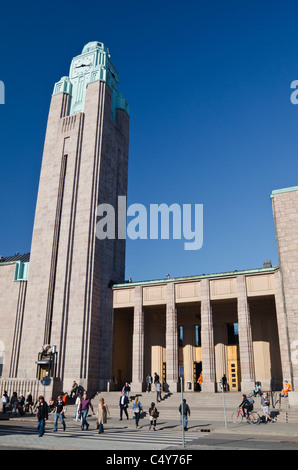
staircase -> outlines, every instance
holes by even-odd
[[[191,419],[195,419],[201,421],[224,421],[224,409],[222,393],[209,394],[189,392],[184,392],[183,396],[190,408],[191,412]],[[159,403],[156,402],[156,392],[146,393],[146,392],[135,394],[132,391],[129,396],[130,400],[129,409],[131,409],[132,400],[137,395],[145,413],[147,413],[152,401],[154,402],[160,414],[160,419],[171,419],[175,420],[179,419],[179,406],[181,402],[181,393],[174,393],[172,394],[162,393],[163,400]],[[122,392],[102,392],[96,394],[92,401],[96,406],[100,398],[104,398],[105,402],[108,406],[112,416],[119,416],[119,400]],[[277,404],[275,408],[271,407],[271,411],[278,412],[277,420],[280,422],[298,423],[298,411],[290,410],[288,404],[287,397],[282,400],[282,409]],[[235,411],[242,400],[242,392],[231,392],[224,395],[227,420],[231,421],[232,413]],[[261,397],[254,397],[255,404],[254,409],[262,416]]]

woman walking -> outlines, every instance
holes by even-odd
[[[74,421],[75,420],[76,421],[81,420],[81,416],[79,412],[79,409],[82,397],[81,393],[78,393],[77,397],[76,398],[75,404],[76,408]]]
[[[143,410],[141,403],[140,401],[139,403],[138,397],[136,397],[134,402],[132,406],[131,412],[134,412],[136,423],[136,428],[138,428],[139,421],[140,417],[140,414]]]
[[[46,402],[45,401],[43,396],[39,396],[39,402],[37,406],[37,413],[38,425],[39,437],[43,437],[45,430],[45,424],[48,418],[48,406]]]
[[[97,415],[97,420],[99,432],[99,434],[104,433],[104,428],[103,424],[106,424],[108,415],[110,418],[110,413],[108,407],[105,403],[103,398],[100,398],[100,401],[98,406]]]
[[[156,421],[159,416],[159,413],[156,407],[154,402],[152,402],[150,407],[149,410],[150,424],[149,428],[150,430],[153,424],[153,430],[156,431]]]

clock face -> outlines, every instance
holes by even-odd
[[[73,61],[73,75],[74,77],[88,72],[91,70],[93,63],[93,55],[89,55],[87,56],[81,57]]]

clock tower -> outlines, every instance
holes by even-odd
[[[112,62],[108,49],[100,42],[91,42],[84,47],[81,54],[72,60],[69,73],[55,84],[49,110],[37,201],[32,241],[26,301],[22,328],[26,333],[21,340],[17,377],[28,381],[34,378],[40,380],[46,373],[52,380],[51,392],[70,389],[74,379],[90,392],[106,388],[107,381],[111,379],[113,336],[112,283],[124,281],[125,257],[125,240],[97,239],[96,234],[96,207],[102,203],[112,204],[116,211],[118,196],[127,196],[127,184],[129,131],[128,104],[118,89],[118,73]],[[51,352],[44,361],[41,352]],[[47,361],[51,361],[51,368],[48,367]]]

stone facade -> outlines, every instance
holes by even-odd
[[[111,285],[115,282],[123,282],[125,267],[125,240],[100,239],[96,236],[97,208],[100,203],[110,204],[116,209],[118,195],[127,196],[127,186],[129,130],[129,116],[125,110],[118,108],[112,120],[112,91],[105,81],[97,80],[88,84],[85,96],[84,111],[73,115],[68,114],[71,96],[64,92],[54,94],[51,100],[45,140],[34,224],[26,300],[22,321],[23,334],[18,338],[18,356],[14,362],[12,376],[9,369],[4,369],[4,376],[19,378],[26,381],[42,377],[37,364],[39,354],[45,344],[54,347],[55,374],[60,390],[69,390],[74,379],[91,392],[105,387],[111,374],[113,317]],[[7,335],[4,339],[6,345],[12,346],[12,338]],[[9,352],[4,361],[11,362]],[[11,337],[13,329],[11,324],[9,329]],[[14,290],[22,287],[14,284]]]
[[[201,363],[204,380],[202,390],[207,393],[218,391],[221,378],[224,374],[229,375],[232,389],[233,371],[231,365],[235,365],[235,390],[249,391],[254,387],[255,381],[260,381],[266,390],[282,386],[283,370],[287,365],[287,357],[281,349],[282,340],[279,347],[279,328],[282,334],[284,325],[280,316],[280,296],[279,267],[274,267],[235,273],[223,273],[211,276],[152,281],[148,283],[130,283],[113,286],[113,304],[116,314],[116,331],[119,332],[129,319],[134,325],[132,345],[132,367],[125,367],[126,378],[119,372],[120,357],[123,351],[114,347],[114,362],[113,373],[116,385],[120,387],[120,379],[131,382],[133,392],[144,391],[146,374],[156,372],[162,377],[165,389],[173,392],[179,390],[178,365],[184,365],[184,386],[187,391],[197,389],[195,367]],[[233,325],[238,325],[237,342],[228,338],[228,328]],[[178,333],[183,330],[183,338],[178,337]],[[114,345],[118,342],[114,335]]]
[[[28,277],[21,275],[21,260],[0,259],[0,388],[19,393],[33,392],[35,399],[42,389],[40,379],[47,373],[51,378],[51,387],[46,388],[47,396],[70,389],[73,379],[89,391],[121,389],[124,382],[131,382],[132,392],[143,392],[147,373],[158,373],[167,392],[179,391],[179,365],[184,367],[184,390],[196,390],[199,372],[203,373],[202,392],[218,392],[221,378],[225,373],[231,390],[250,391],[256,381],[261,381],[264,390],[280,389],[284,379],[290,380],[295,391],[298,383],[298,187],[272,192],[272,201],[280,266],[237,272],[134,283],[124,283],[125,267],[125,239],[100,239],[96,236],[97,206],[102,203],[117,207],[118,197],[127,195],[129,124],[127,104],[118,91],[117,71],[112,65],[108,52],[102,43],[87,43],[80,57],[73,60],[69,77],[63,77],[55,86],[49,111],[36,208]]]
[[[284,351],[285,363],[284,378],[290,381],[295,389],[298,390],[298,283],[298,187],[275,191],[271,195],[272,200],[274,220],[275,225],[280,267],[281,291],[279,295],[280,309],[283,316],[283,327],[281,339],[281,347]]]

